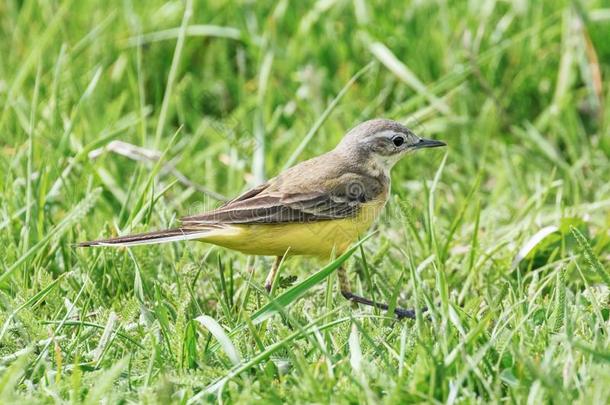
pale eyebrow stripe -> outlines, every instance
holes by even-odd
[[[368,141],[372,139],[385,138],[396,135],[401,135],[405,137],[406,137],[406,135],[400,132],[399,132],[392,130],[385,130],[380,132],[379,132],[372,136],[373,137],[368,137],[360,140],[359,142],[363,142]]]

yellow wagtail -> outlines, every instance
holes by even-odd
[[[252,189],[214,210],[183,218],[178,228],[81,243],[79,246],[132,246],[186,240],[198,240],[254,255],[276,256],[276,260],[266,280],[265,287],[270,290],[280,263],[285,255],[308,255],[327,259],[334,254],[341,254],[369,228],[379,215],[389,197],[390,180],[389,173],[394,164],[408,153],[417,149],[444,146],[443,142],[420,138],[400,123],[384,119],[374,119],[365,122],[350,130],[334,150],[291,167],[266,183]],[[340,268],[338,272],[342,296],[353,302],[388,309],[387,305],[353,294],[344,269]],[[398,308],[394,312],[400,317],[414,317],[414,311]]]

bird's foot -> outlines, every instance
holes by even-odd
[[[379,303],[369,299],[356,295],[349,291],[341,291],[342,295],[347,299],[355,303],[364,305],[371,306],[384,310],[388,310],[389,306],[384,303]],[[416,311],[413,309],[395,308],[394,312],[398,319],[415,319],[416,315]],[[422,312],[428,311],[426,307],[422,308]]]

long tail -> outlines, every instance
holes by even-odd
[[[126,246],[143,245],[164,243],[177,241],[198,239],[203,237],[218,228],[213,226],[207,226],[204,228],[177,228],[138,234],[130,235],[114,238],[82,242],[75,245],[79,247],[106,246],[117,246],[115,247]]]

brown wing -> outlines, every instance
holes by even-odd
[[[194,226],[204,224],[230,223],[235,224],[264,223],[308,222],[346,218],[356,215],[362,204],[379,197],[380,193],[387,191],[379,179],[351,174],[334,179],[318,183],[326,185],[327,190],[307,190],[302,187],[286,187],[275,180],[251,190],[215,210],[197,215],[182,218],[183,226]]]
[[[291,194],[275,193],[271,194],[265,193],[245,199],[237,199],[215,210],[198,215],[182,218],[183,226],[190,226],[206,224],[230,223],[234,224],[265,223],[308,222],[343,218],[353,216],[358,210],[362,202],[358,198],[352,199],[347,196],[331,195],[324,193],[295,193]]]
[[[376,178],[353,172],[353,162],[347,162],[331,152],[299,164],[289,169],[270,181],[246,192],[215,210],[181,219],[185,227],[207,224],[234,224],[308,222],[345,218],[356,215],[362,204],[380,196],[381,193],[387,192],[387,179]]]
[[[220,208],[222,208],[237,202],[249,199],[256,196],[267,189],[271,183],[267,182],[249,190],[245,192],[237,197],[222,204]]]

